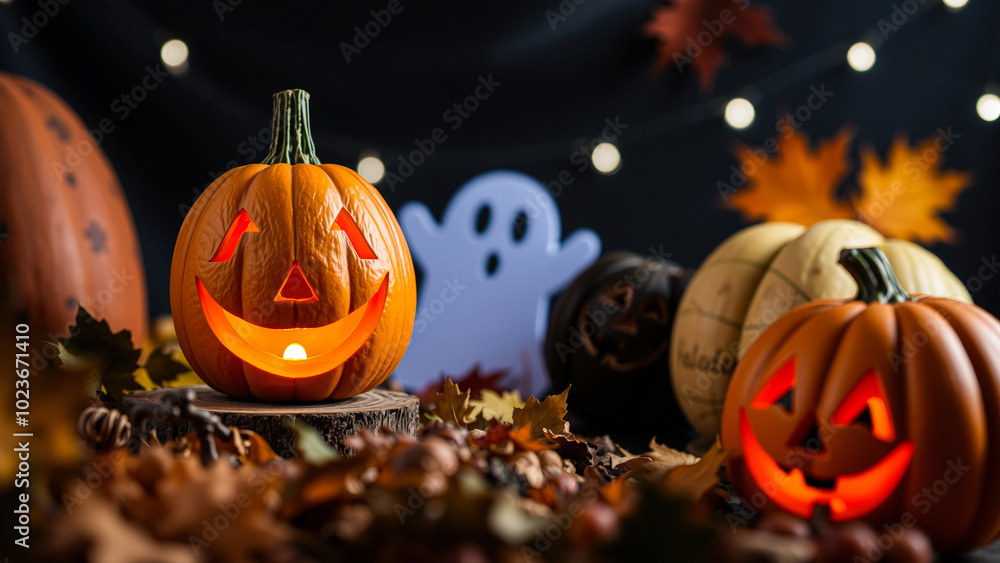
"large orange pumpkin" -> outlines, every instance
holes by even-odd
[[[140,346],[147,326],[147,298],[141,255],[132,216],[116,175],[108,161],[77,115],[51,91],[26,78],[0,72],[0,297],[3,307],[51,342],[55,336],[67,336],[69,326],[74,324],[79,304],[85,307],[93,317],[106,319],[113,330],[130,329],[134,343]]]
[[[939,551],[968,551],[1000,537],[1000,394],[1000,321],[974,305],[945,298],[911,297],[903,291],[881,249],[844,250],[841,260],[861,288],[855,300],[820,299],[801,306],[784,315],[760,335],[737,366],[722,410],[722,446],[741,450],[728,464],[734,489],[744,498],[773,501],[754,504],[775,505],[803,517],[811,516],[819,504],[828,508],[832,520],[865,519],[875,526],[898,524],[923,528]]]
[[[184,221],[175,248],[171,272],[171,305],[179,343],[192,368],[213,388],[237,397],[277,401],[315,401],[331,398],[345,398],[372,389],[388,377],[404,355],[412,331],[416,304],[414,271],[410,253],[394,215],[375,188],[350,168],[318,162],[309,129],[308,94],[300,89],[275,94],[272,145],[264,163],[237,167],[221,176],[199,197]]]

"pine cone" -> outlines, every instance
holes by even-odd
[[[116,409],[95,405],[89,407],[82,412],[78,420],[77,433],[88,445],[96,451],[101,452],[117,447],[123,447],[131,435],[131,425],[127,417]]]

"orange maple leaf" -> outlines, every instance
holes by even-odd
[[[726,198],[725,205],[741,212],[750,220],[787,221],[808,226],[823,220],[837,218],[854,218],[855,214],[850,204],[837,199],[835,192],[848,170],[847,148],[855,133],[845,126],[833,139],[819,143],[815,151],[811,150],[808,139],[797,131],[778,143],[775,154],[770,156],[761,148],[737,147],[736,155],[740,162],[740,167],[747,180],[746,186]]]
[[[524,450],[537,452],[547,450],[555,449],[559,446],[553,443],[545,443],[533,437],[533,432],[530,424],[509,432],[509,436],[516,446]]]
[[[907,139],[899,135],[892,143],[884,165],[871,147],[861,148],[861,166],[857,176],[860,193],[853,201],[859,217],[884,235],[928,244],[940,240],[954,243],[956,232],[938,216],[938,212],[951,210],[959,193],[967,187],[972,179],[971,174],[953,171],[941,171],[942,149],[938,146],[943,136],[937,135],[922,142],[911,150]]]
[[[749,0],[673,0],[671,5],[654,7],[653,18],[644,25],[643,31],[646,36],[654,37],[661,43],[655,67],[659,70],[673,63],[680,72],[689,66],[697,73],[702,91],[710,90],[719,68],[725,59],[726,35],[738,36],[748,47],[766,44],[785,45],[787,37],[773,24],[771,10],[768,6],[750,5]]]

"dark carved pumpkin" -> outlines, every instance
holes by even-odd
[[[310,401],[348,397],[370,390],[386,379],[402,358],[412,332],[416,301],[413,262],[395,217],[376,189],[350,168],[319,163],[309,131],[308,94],[298,89],[275,94],[272,146],[264,163],[238,167],[221,176],[200,196],[183,223],[174,252],[171,274],[171,304],[179,343],[192,368],[214,389],[242,398]]]
[[[132,216],[116,175],[105,156],[76,114],[50,90],[23,77],[0,72],[0,238],[0,296],[4,307],[48,341],[67,335],[69,326],[75,323],[78,305],[83,305],[94,318],[107,320],[113,331],[128,329],[136,346],[141,344],[147,325],[147,298],[141,255]]]
[[[572,411],[584,417],[595,430],[625,428],[635,431],[638,424],[661,438],[683,436],[689,428],[675,402],[668,373],[670,333],[677,304],[689,273],[673,262],[643,257],[630,252],[613,252],[605,255],[577,277],[555,301],[550,318],[545,346],[546,362],[553,385],[557,390],[572,384],[569,406]]]
[[[801,306],[781,317],[752,344],[736,368],[724,405],[721,438],[724,447],[742,450],[728,465],[734,488],[745,499],[756,499],[806,518],[823,505],[835,522],[861,518],[876,526],[895,523],[922,528],[940,551],[973,549],[1000,538],[1000,417],[1000,321],[974,305],[945,298],[911,297],[903,291],[881,249],[844,250],[840,260],[861,288],[855,300],[820,299]]]

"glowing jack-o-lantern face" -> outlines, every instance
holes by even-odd
[[[784,314],[761,335],[737,365],[723,408],[721,440],[724,448],[737,450],[727,467],[735,492],[758,508],[768,510],[778,507],[802,517],[814,516],[819,506],[835,521],[862,519],[873,525],[917,526],[927,533],[938,551],[967,551],[1000,538],[1000,507],[990,500],[1000,495],[1000,484],[990,477],[1000,471],[1000,333],[1000,322],[978,307],[949,299],[908,295],[901,289],[883,253],[875,248],[844,250],[840,262],[858,282],[859,294],[854,300],[817,299]]]
[[[190,364],[210,386],[237,397],[303,401],[348,397],[372,388],[387,378],[403,356],[412,328],[416,302],[413,268],[407,245],[391,211],[375,188],[351,170],[341,166],[320,164],[312,154],[312,142],[308,134],[307,95],[299,90],[276,94],[271,153],[263,164],[239,167],[222,176],[204,192],[185,219],[175,251],[171,277],[171,301],[179,342]]]
[[[816,407],[808,408],[795,402],[796,380],[796,357],[792,356],[761,384],[751,400],[749,409],[740,409],[739,438],[747,470],[756,482],[776,484],[769,496],[781,507],[804,518],[810,517],[817,504],[828,505],[833,519],[840,521],[863,517],[883,503],[897,486],[912,458],[914,447],[911,441],[897,442],[894,423],[884,387],[877,372],[871,370],[864,373],[841,400],[820,400]],[[851,427],[854,436],[862,445],[879,454],[889,450],[872,464],[863,456],[854,457],[835,469],[831,460],[834,455],[832,443],[837,433]],[[777,459],[763,445],[757,435],[762,430],[786,435]],[[871,440],[861,435],[869,432]]]
[[[347,360],[368,340],[379,321],[385,304],[389,275],[387,271],[376,292],[367,302],[341,319],[319,327],[269,328],[251,323],[229,312],[215,301],[200,279],[196,278],[199,300],[204,314],[212,331],[222,344],[240,359],[260,369],[285,377],[309,377],[332,370]],[[320,301],[297,261],[293,261],[287,274],[275,295],[274,302],[310,303]],[[224,262],[231,259],[243,234],[260,232],[245,210],[241,210],[228,229],[210,262]],[[375,254],[346,209],[342,209],[330,230],[344,232],[359,259],[366,260],[377,259]]]

